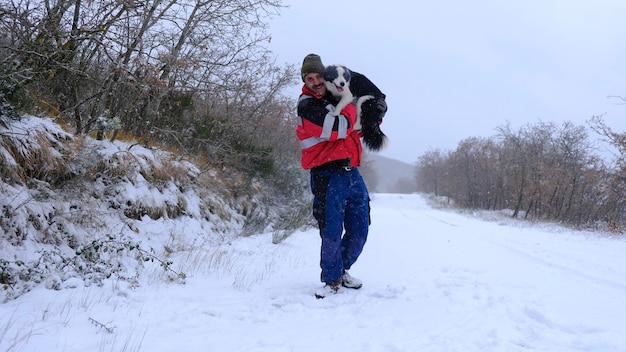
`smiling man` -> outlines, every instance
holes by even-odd
[[[356,109],[352,102],[335,115],[336,100],[327,90],[323,76],[325,67],[317,54],[309,54],[304,58],[301,70],[302,79],[304,83],[298,103],[298,123],[296,134],[300,142],[302,154],[301,164],[304,169],[311,171],[311,190],[313,194],[313,215],[317,221],[322,242],[320,256],[321,280],[325,285],[315,292],[316,298],[323,298],[330,294],[336,293],[343,287],[358,289],[362,286],[362,281],[353,277],[347,272],[360,256],[367,239],[370,222],[369,192],[358,170],[362,156],[361,133],[353,128],[356,121]],[[373,106],[367,113],[378,114],[375,118],[382,119],[383,112]],[[381,92],[361,74],[363,82],[369,82],[372,86],[370,91]],[[378,96],[384,104],[384,93]]]

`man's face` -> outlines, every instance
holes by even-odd
[[[318,73],[308,73],[304,78],[305,84],[309,89],[317,94],[322,96],[326,94],[326,87],[324,79],[322,75]]]

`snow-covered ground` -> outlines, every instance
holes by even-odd
[[[319,285],[319,236],[315,229],[295,233],[279,244],[272,244],[272,233],[237,239],[227,244],[199,246],[192,257],[174,259],[174,264],[194,268],[183,285],[153,279],[157,274],[146,274],[139,287],[131,288],[124,282],[111,280],[101,287],[93,286],[55,291],[40,286],[19,298],[0,305],[0,351],[272,351],[457,351],[461,352],[482,351],[626,351],[626,241],[624,237],[573,231],[553,226],[528,224],[494,216],[488,221],[450,211],[432,209],[420,195],[372,194],[372,231],[363,254],[350,273],[364,281],[362,290],[346,290],[322,300],[315,299],[313,293]],[[159,231],[155,228],[142,228],[142,232]],[[202,232],[189,228],[189,234]]]

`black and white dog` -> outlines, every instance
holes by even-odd
[[[361,130],[365,144],[370,150],[377,151],[384,148],[387,140],[386,135],[381,131],[378,120],[374,121],[376,117],[368,113],[362,115],[362,108],[364,103],[371,100],[373,101],[376,97],[355,85],[351,85],[352,73],[347,67],[340,65],[331,65],[326,67],[323,77],[327,88],[332,94],[339,101],[335,109],[335,114],[338,115],[349,103],[354,102],[357,112],[357,119],[353,130]],[[373,86],[369,80],[366,81]]]

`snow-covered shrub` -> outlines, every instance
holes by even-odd
[[[6,126],[0,125],[0,177],[11,182],[25,182],[27,178],[32,178],[53,183],[59,182],[68,177],[68,169],[65,154],[64,142],[72,139],[72,135],[66,132],[51,120],[39,118],[32,116],[26,116],[18,120],[7,120]]]
[[[131,286],[139,284],[141,275],[155,273],[152,278],[169,282],[183,282],[185,276],[180,268],[192,272],[213,264],[188,258],[203,258],[206,244],[221,244],[237,236],[274,230],[278,219],[282,219],[280,226],[293,227],[294,204],[293,193],[271,186],[266,178],[255,176],[228,165],[217,167],[203,159],[140,145],[135,141],[120,141],[97,140],[89,136],[71,136],[50,120],[27,116],[0,128],[0,249],[0,301],[18,297],[38,285],[54,290],[87,285],[99,284],[108,279],[125,281]],[[283,172],[284,182],[272,181],[291,188],[293,174]],[[175,246],[165,245],[164,238],[175,239]],[[187,234],[187,226],[203,230]],[[200,248],[194,241],[200,238],[203,244]]]
[[[168,280],[173,282],[184,283],[186,275],[173,269],[171,261],[162,259],[157,256],[152,248],[146,249],[139,243],[127,236],[110,234],[77,247],[73,252],[59,247],[53,247],[38,251],[37,259],[26,262],[21,260],[10,261],[4,258],[0,258],[0,288],[5,301],[19,296],[29,291],[38,284],[45,283],[47,288],[56,290],[77,285],[72,279],[78,277],[82,279],[80,283],[85,286],[96,285],[102,285],[104,280],[111,278],[128,282],[131,287],[139,285],[139,275],[146,262],[155,263],[163,269]]]

